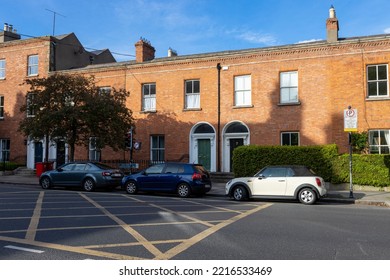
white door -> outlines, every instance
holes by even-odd
[[[257,178],[254,178],[253,185],[252,195],[275,196],[282,196],[286,194],[287,179],[286,176],[286,168],[278,167],[270,167],[265,169],[259,174]]]

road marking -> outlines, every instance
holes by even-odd
[[[167,260],[172,258],[207,237],[221,229],[235,222],[252,214],[256,212],[264,209],[272,205],[272,203],[267,204],[259,206],[246,212],[233,217],[205,230],[194,236],[188,239],[184,242],[176,246],[162,254],[156,257],[155,259],[162,260]]]
[[[98,203],[93,200],[81,192],[80,195],[81,196],[101,211],[108,217],[114,221],[119,225],[126,231],[132,235],[136,240],[140,242],[140,245],[144,246],[147,250],[155,256],[162,254],[162,252],[143,236],[137,231],[113,214],[111,213],[106,209]]]
[[[205,226],[210,227],[214,226],[214,224],[210,223],[209,222],[200,220],[185,214],[181,213],[178,211],[174,211],[164,207],[157,205],[153,203],[143,201],[139,199],[132,197],[128,195],[121,195],[135,201],[142,203],[144,203],[150,206],[167,212],[171,214],[180,216],[194,222],[205,225]]]
[[[35,238],[41,214],[43,198],[44,197],[44,193],[45,192],[41,191],[38,198],[36,202],[36,205],[33,214],[31,218],[30,224],[27,230],[25,238],[28,240],[34,240]]]
[[[29,240],[4,236],[0,236],[0,240],[10,242],[24,244],[33,246],[37,246],[47,248],[82,254],[99,257],[107,258],[117,260],[141,260],[145,258],[134,257],[127,255],[113,253],[97,251],[93,250],[76,247],[52,243],[42,242],[33,240]]]
[[[43,252],[45,251],[32,249],[21,247],[9,245],[8,246],[4,246],[4,248],[13,249],[23,251],[35,253],[45,253]]]

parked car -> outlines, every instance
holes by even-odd
[[[180,197],[188,197],[192,194],[204,194],[210,191],[212,186],[209,173],[201,164],[179,163],[166,162],[168,163],[156,164],[140,172],[123,177],[122,182],[122,188],[124,188],[128,194],[135,194],[140,191],[151,192],[166,192],[175,193]]]
[[[119,186],[124,175],[122,171],[100,163],[94,162],[71,162],[63,165],[54,170],[47,171],[41,174],[40,179],[40,184],[43,189],[47,189],[56,186],[67,186],[80,187],[86,191],[92,191],[98,188],[108,188],[112,189]]]
[[[313,204],[322,197],[326,196],[327,192],[323,178],[316,176],[314,172],[305,166],[269,166],[262,169],[252,177],[245,177],[233,179],[226,183],[225,190],[227,195],[238,201],[250,198],[263,198],[286,199],[296,199],[305,204]]]

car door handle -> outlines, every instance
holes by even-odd
[[[278,182],[285,182],[285,180],[278,180]]]

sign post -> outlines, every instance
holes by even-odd
[[[350,185],[349,190],[350,188],[350,193],[349,197],[351,198],[355,197],[353,196],[352,169],[352,132],[356,132],[357,130],[358,114],[357,109],[353,109],[351,108],[353,107],[349,106],[347,107],[349,108],[344,110],[344,131],[349,133],[348,137],[349,147],[349,165],[350,181]]]

